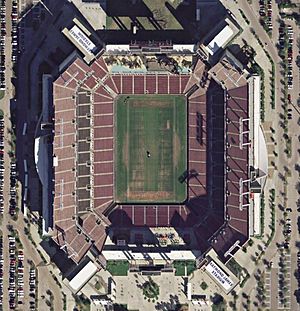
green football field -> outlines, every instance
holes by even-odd
[[[115,103],[116,118],[115,139],[115,200],[120,203],[161,202],[177,203],[182,202],[186,199],[186,184],[178,181],[179,176],[187,169],[187,114],[186,101],[184,96],[165,95],[137,95],[127,96],[123,95],[118,97]]]

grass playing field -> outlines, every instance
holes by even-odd
[[[186,184],[178,182],[178,178],[187,168],[187,114],[185,96],[163,95],[134,95],[130,96],[122,95],[116,100],[116,126],[115,157],[116,161],[115,172],[115,200],[122,203],[157,202],[167,202],[174,203],[183,202],[186,198]]]

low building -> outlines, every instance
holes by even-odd
[[[202,268],[209,276],[220,288],[223,292],[227,294],[230,293],[233,288],[239,283],[239,279],[226,267],[218,257],[215,251],[212,249],[206,254],[205,259],[205,263]]]
[[[90,63],[95,59],[96,55],[99,50],[94,42],[92,41],[91,36],[92,35],[90,31],[76,18],[74,18],[73,21],[74,23],[71,28],[63,28],[62,32],[75,46],[84,56],[84,58],[85,62],[89,64]]]

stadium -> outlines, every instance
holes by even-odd
[[[259,121],[260,103],[260,78],[252,75],[226,47],[238,33],[238,27],[228,17],[197,44],[177,44],[167,40],[143,41],[133,40],[128,43],[99,45],[93,34],[75,17],[71,24],[61,32],[76,48],[59,66],[57,75],[43,75],[43,108],[35,138],[35,164],[41,183],[43,234],[51,237],[55,245],[55,261],[76,293],[96,271],[106,268],[109,261],[128,261],[130,271],[159,271],[174,269],[174,261],[193,261],[198,269],[204,264],[215,273],[225,263],[246,243],[249,237],[260,232],[260,194],[265,178],[264,140]],[[231,277],[224,291],[231,290],[236,284]],[[66,269],[61,268],[64,256],[66,260]]]
[[[198,58],[191,72],[175,74],[167,71],[143,73],[139,72],[113,73],[107,64],[108,57],[101,55],[89,66],[78,57],[54,83],[55,131],[53,149],[56,165],[54,169],[55,190],[54,201],[54,222],[57,233],[55,241],[62,246],[73,260],[79,262],[92,245],[100,252],[105,252],[107,236],[119,250],[126,245],[142,245],[157,244],[157,233],[149,237],[149,228],[173,228],[176,238],[167,245],[179,250],[192,250],[198,257],[212,246],[223,259],[233,244],[242,245],[248,238],[249,175],[248,152],[248,87],[246,79],[235,70],[225,83],[230,88],[225,90],[216,80],[225,69],[222,62],[210,69]],[[215,80],[210,77],[210,72],[216,72]]]

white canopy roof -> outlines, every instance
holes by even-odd
[[[234,33],[230,26],[228,25],[222,29],[206,47],[209,53],[212,55],[215,53],[219,50],[219,48],[223,47],[226,42],[230,40]]]
[[[76,274],[74,278],[70,280],[69,284],[72,288],[73,290],[77,292],[80,288],[84,286],[96,272],[97,270],[97,266],[91,261],[86,265]]]
[[[106,259],[107,260],[143,260],[147,259],[158,260],[195,260],[196,256],[195,255],[192,251],[185,250],[165,252],[149,252],[145,253],[128,251],[115,250],[113,251],[103,250],[102,254]]]
[[[96,46],[95,45],[81,30],[77,25],[74,25],[70,30],[69,32],[71,36],[75,39],[78,44],[83,47],[86,51],[91,52],[95,49]]]

